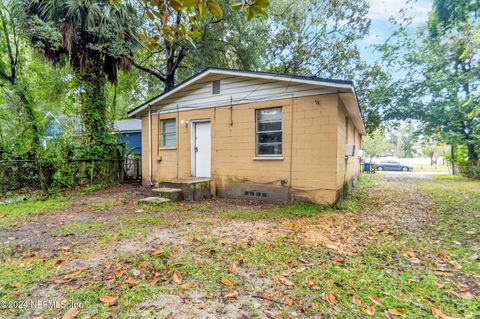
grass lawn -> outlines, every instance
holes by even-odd
[[[397,318],[477,318],[480,299],[479,237],[480,182],[446,175],[423,177],[381,174],[363,177],[348,199],[336,206],[303,204],[285,205],[219,199],[192,203],[177,203],[158,206],[142,206],[135,202],[147,194],[137,187],[121,185],[44,202],[27,202],[0,209],[0,305],[13,301],[54,300],[63,305],[57,308],[27,309],[10,309],[0,306],[0,317],[61,317],[67,312],[77,318]]]

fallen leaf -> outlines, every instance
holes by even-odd
[[[73,279],[77,277],[82,273],[83,269],[80,269],[80,270],[70,273],[64,276],[63,279],[70,280],[68,279]]]
[[[165,252],[163,248],[160,248],[156,250],[151,253],[152,256],[158,256],[164,254],[164,252]]]
[[[281,317],[276,316],[273,312],[266,310],[263,311],[266,316],[270,319],[278,319]]]
[[[340,264],[344,262],[345,260],[345,259],[339,256],[336,256],[333,258],[333,262],[337,264]]]
[[[324,291],[321,296],[322,300],[326,301],[330,304],[332,305],[336,304],[336,298],[332,293],[326,294]]]
[[[387,319],[396,319],[393,314],[392,314],[387,310],[385,310],[384,313]]]
[[[24,290],[22,289],[20,289],[16,291],[11,294],[12,295],[17,297],[23,294],[24,292]]]
[[[148,285],[150,286],[148,287],[153,287],[159,280],[160,279],[156,278],[154,279],[151,281],[150,281]]]
[[[308,286],[313,286],[314,284],[313,280],[308,276],[305,278],[305,281]]]
[[[439,257],[442,261],[444,261],[448,259],[449,258],[445,255],[443,254],[440,254]]]
[[[381,302],[379,298],[374,295],[369,295],[369,298],[374,304],[381,305]]]
[[[387,310],[390,314],[395,315],[402,316],[406,316],[406,313],[402,311],[400,311],[396,309],[389,309]]]
[[[292,282],[286,278],[282,277],[278,277],[278,281],[282,284],[286,286],[292,286],[294,285],[293,282]]]
[[[227,286],[233,287],[236,285],[229,280],[229,279],[222,277],[220,280],[221,283]]]
[[[353,295],[352,300],[353,303],[357,305],[362,305],[362,303],[359,297],[355,295]]]
[[[173,282],[179,284],[182,282],[183,278],[180,272],[176,270],[174,270],[172,278]]]
[[[237,259],[238,263],[238,265],[242,265],[244,261],[244,257],[243,254],[240,254]]]
[[[67,312],[65,312],[62,318],[63,319],[71,319],[75,317],[78,314],[79,310],[79,309],[75,307],[71,307]]]
[[[236,270],[236,265],[233,263],[232,262],[229,268],[229,273],[234,273]]]
[[[457,318],[451,317],[445,314],[438,308],[432,307],[432,313],[433,317],[437,318],[446,319],[459,319]]]
[[[456,270],[462,269],[462,268],[461,264],[456,261],[450,261],[450,266],[454,269],[458,269]]]
[[[437,318],[441,317],[439,316],[442,315],[442,311],[440,309],[433,307],[432,308],[432,316]]]
[[[373,306],[365,305],[363,308],[363,310],[367,315],[372,316],[375,314],[375,307]]]
[[[469,300],[473,298],[473,295],[468,290],[456,291],[452,289],[450,289],[449,291],[448,289],[448,294],[452,296],[453,296],[467,300]]]
[[[238,295],[239,295],[237,291],[232,291],[230,292],[226,294],[225,294],[224,298],[227,299],[237,299]]]
[[[114,305],[117,302],[118,296],[110,296],[104,295],[106,296],[100,296],[99,299],[101,302],[106,304],[110,306]]]
[[[437,275],[450,277],[454,275],[451,272],[447,271],[441,271],[439,270],[435,272]]]
[[[411,251],[407,251],[402,255],[408,258],[412,258],[416,257],[415,253]]]
[[[32,264],[33,262],[33,258],[27,258],[23,259],[22,265],[24,266],[28,266]]]
[[[135,279],[131,277],[127,277],[125,280],[125,284],[126,283],[130,285],[138,285],[136,284],[140,283],[141,280]]]

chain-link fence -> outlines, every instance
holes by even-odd
[[[53,187],[71,187],[85,185],[107,183],[137,182],[141,180],[141,161],[140,157],[134,156],[128,156],[124,158],[92,159],[85,159],[67,160],[57,165],[49,161],[27,160],[16,160],[0,161],[0,194],[10,192],[18,191],[41,190],[45,191]]]

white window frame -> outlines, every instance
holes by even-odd
[[[161,119],[161,134],[160,132],[161,137],[160,148],[163,149],[169,149],[176,148],[177,142],[177,126],[176,119],[174,118],[170,118],[168,119]],[[165,144],[166,140],[165,138],[166,134],[173,134],[174,138],[174,145],[168,145],[168,146]],[[165,132],[165,122],[173,122],[174,124],[174,128],[173,132]]]
[[[282,158],[283,154],[283,110],[281,106],[277,106],[279,107],[261,108],[255,110],[255,125],[256,129],[255,144],[255,158]],[[268,110],[272,110],[275,109],[279,109],[281,118],[280,119],[280,130],[263,131],[259,131],[259,123],[260,123],[258,114],[262,111]],[[281,142],[259,143],[259,135],[263,133],[281,133]],[[281,153],[277,154],[259,154],[259,144],[268,145],[281,145]],[[268,122],[267,120],[262,123]]]

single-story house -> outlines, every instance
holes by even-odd
[[[73,136],[77,136],[83,134],[83,126],[80,116],[76,115],[72,116],[58,115],[48,112],[44,118],[44,132],[42,136],[42,145],[46,147],[48,141],[56,139],[68,133]],[[113,134],[116,138],[116,143],[120,145],[125,145],[127,153],[140,155],[142,153],[141,140],[141,120],[135,119],[125,119],[123,120],[114,120],[112,124],[113,128]]]
[[[142,169],[143,183],[152,185],[172,180],[187,180],[191,178],[209,178],[212,193],[219,196],[290,201],[308,201],[318,203],[333,203],[343,196],[345,186],[355,183],[360,170],[360,146],[365,130],[353,83],[349,81],[271,73],[214,68],[208,68],[203,71],[130,111],[128,117],[142,119]]]

